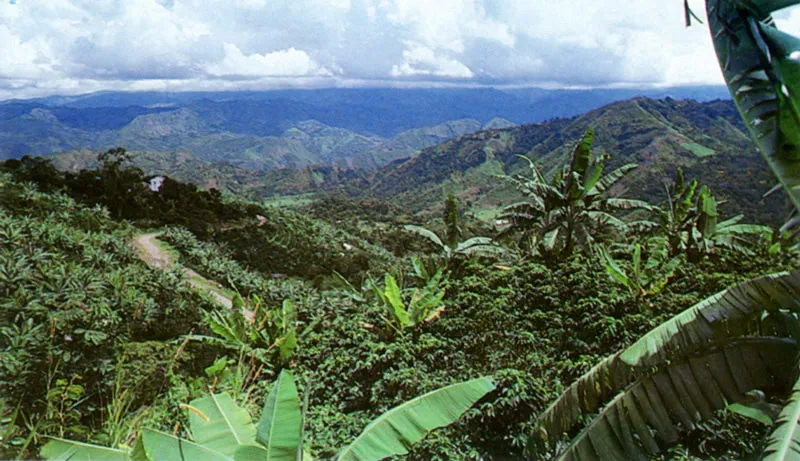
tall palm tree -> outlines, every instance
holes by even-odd
[[[548,256],[570,256],[577,247],[586,248],[592,245],[602,234],[610,231],[626,232],[629,226],[616,216],[616,212],[624,210],[648,209],[649,205],[643,201],[609,197],[609,190],[628,174],[637,168],[637,164],[627,164],[603,176],[604,168],[608,157],[592,158],[593,130],[589,129],[572,152],[571,159],[551,181],[547,182],[531,160],[523,156],[519,156],[528,162],[531,172],[530,178],[520,175],[502,176],[526,196],[526,200],[507,206],[499,219],[509,221],[509,226],[501,234],[520,234],[523,247]]]

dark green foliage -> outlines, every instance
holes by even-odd
[[[272,207],[263,211],[266,219],[257,224],[229,230],[220,230],[214,234],[214,241],[228,249],[233,258],[249,267],[269,276],[278,276],[287,275],[310,280],[320,277],[328,277],[334,270],[349,278],[357,278],[359,274],[374,268],[379,268],[387,264],[390,256],[386,250],[366,242],[324,222],[314,220],[295,212]]]
[[[150,404],[155,401],[171,386],[170,379],[171,372],[176,369],[187,369],[197,372],[195,366],[202,362],[195,363],[195,358],[191,352],[185,350],[177,353],[182,344],[173,342],[149,341],[122,343],[118,348],[117,354],[119,365],[114,371],[121,384],[122,389],[132,390],[133,408]]]
[[[20,160],[9,160],[0,165],[0,169],[10,172],[19,181],[34,181],[42,191],[62,191],[81,202],[90,205],[103,205],[111,210],[114,217],[141,221],[147,225],[158,225],[173,224],[187,227],[200,236],[207,236],[211,230],[245,219],[253,221],[260,208],[227,203],[216,189],[205,191],[192,184],[184,184],[166,177],[158,191],[151,190],[141,169],[131,164],[131,157],[122,147],[108,151],[98,156],[102,166],[98,169],[59,173],[47,159],[24,157]]]
[[[0,356],[0,394],[7,405],[20,405],[17,425],[26,417],[40,431],[50,433],[55,428],[71,436],[87,436],[85,427],[103,419],[103,406],[111,394],[115,366],[129,355],[129,344],[138,341],[171,340],[196,328],[202,308],[209,306],[185,285],[178,274],[152,270],[143,265],[127,245],[132,229],[109,220],[107,211],[101,208],[87,208],[60,194],[43,194],[29,184],[17,184],[2,173],[0,177]],[[70,395],[70,404],[54,404],[49,396]],[[156,395],[167,387],[154,376],[163,388],[149,394]],[[8,449],[0,441],[0,454]],[[53,405],[60,410],[53,413]]]
[[[656,325],[701,299],[750,277],[785,268],[763,246],[744,259],[725,246],[715,247],[713,256],[677,265],[666,284],[643,295],[610,279],[603,259],[578,247],[556,265],[532,257],[510,261],[512,250],[496,263],[484,258],[460,258],[456,270],[440,271],[423,240],[402,229],[412,218],[383,201],[331,198],[290,210],[229,198],[199,202],[198,210],[178,215],[196,216],[200,224],[168,227],[162,235],[178,252],[176,261],[253,300],[244,308],[256,311],[256,295],[263,301],[252,322],[240,311],[227,311],[203,301],[178,268],[166,271],[148,269],[128,247],[135,231],[102,206],[86,207],[59,193],[41,193],[35,186],[0,175],[0,243],[0,268],[0,300],[14,307],[0,309],[0,351],[9,351],[0,362],[0,434],[17,445],[0,441],[0,456],[16,456],[24,444],[26,456],[34,456],[41,440],[27,434],[59,435],[109,445],[131,442],[142,425],[186,437],[186,414],[177,405],[212,392],[227,392],[252,414],[264,404],[270,384],[282,369],[291,369],[298,378],[299,394],[309,396],[305,447],[316,456],[332,456],[375,417],[398,404],[435,388],[492,374],[499,386],[455,425],[435,431],[411,452],[409,459],[503,459],[521,457],[538,416],[563,389],[607,355],[631,343]],[[735,418],[691,432],[683,442],[692,455],[740,457],[764,429]],[[455,234],[455,197],[427,216],[444,217],[426,222],[439,235]],[[571,178],[581,188],[593,181],[592,162],[578,155],[567,167],[585,172]],[[632,227],[631,242],[642,244],[640,265],[652,259],[673,266]],[[35,161],[30,168],[11,167],[46,185],[60,183]],[[487,234],[466,216],[457,215],[463,238]],[[634,264],[619,246],[610,250],[621,266],[630,276]],[[282,355],[280,336],[293,336],[291,352]],[[154,210],[138,222],[168,223]],[[393,302],[399,299],[410,320],[404,329],[399,311]],[[347,289],[334,289],[331,276],[336,269]],[[268,337],[250,335],[263,321]],[[369,278],[383,295],[369,295]],[[113,423],[112,414],[126,415],[125,424]],[[411,323],[412,305],[424,306]],[[30,432],[24,421],[43,421]],[[708,445],[695,442],[709,437],[709,431],[716,433]],[[639,279],[658,279],[658,269]],[[174,206],[193,204],[175,196]],[[189,186],[177,185],[174,191],[183,195]],[[225,335],[228,327],[245,335]]]
[[[496,393],[462,422],[411,453],[413,459],[443,459],[474,456],[519,456],[536,417],[561,390],[561,383],[570,383],[597,362],[604,355],[634,341],[652,327],[703,297],[762,270],[764,262],[736,263],[724,268],[737,275],[715,274],[709,266],[683,265],[670,284],[653,298],[653,310],[646,312],[636,307],[635,297],[614,287],[599,260],[577,256],[554,270],[533,263],[511,270],[471,265],[461,279],[451,281],[444,311],[437,320],[392,340],[379,328],[381,315],[364,304],[330,298],[320,323],[298,348],[297,367],[313,375],[311,429],[315,451],[322,447],[336,447],[372,416],[397,402],[453,379],[493,373],[500,383]],[[332,350],[346,353],[328,354]]]

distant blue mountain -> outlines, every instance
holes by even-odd
[[[371,138],[389,139],[410,130],[437,126],[452,121],[470,119],[484,125],[497,118],[520,124],[578,115],[612,102],[643,96],[654,98],[694,99],[700,101],[729,98],[723,86],[703,86],[640,90],[634,89],[549,90],[531,88],[504,90],[488,88],[460,89],[407,89],[385,88],[294,90],[252,92],[143,92],[137,93],[105,92],[76,96],[56,96],[24,101],[7,101],[0,104],[0,158],[16,157],[26,154],[46,154],[81,148],[102,149],[119,145],[133,145],[140,150],[182,150],[193,151],[202,145],[204,157],[224,160],[226,152],[207,152],[217,146],[235,156],[251,151],[256,145],[259,157],[268,157],[273,140],[264,141],[264,137],[280,137],[300,123],[311,121]]]

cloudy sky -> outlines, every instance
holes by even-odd
[[[264,88],[411,85],[528,85],[554,87],[673,85],[722,82],[705,26],[684,29],[682,0],[97,0],[0,0],[0,99],[92,92],[105,89],[140,90],[260,89]],[[785,30],[800,32],[800,9],[780,14]],[[690,0],[692,7],[703,18],[704,1]]]

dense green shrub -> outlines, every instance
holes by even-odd
[[[19,406],[22,414],[44,432],[66,414],[51,411],[48,396],[57,387],[80,386],[80,394],[70,405],[75,435],[86,437],[82,428],[102,419],[104,403],[111,395],[115,368],[124,355],[123,345],[134,341],[173,340],[197,327],[201,310],[210,306],[184,282],[182,274],[152,270],[139,261],[129,245],[132,229],[109,220],[107,212],[100,208],[87,208],[60,194],[42,194],[29,184],[17,184],[4,175],[0,177],[0,357],[0,394],[5,402]]]

